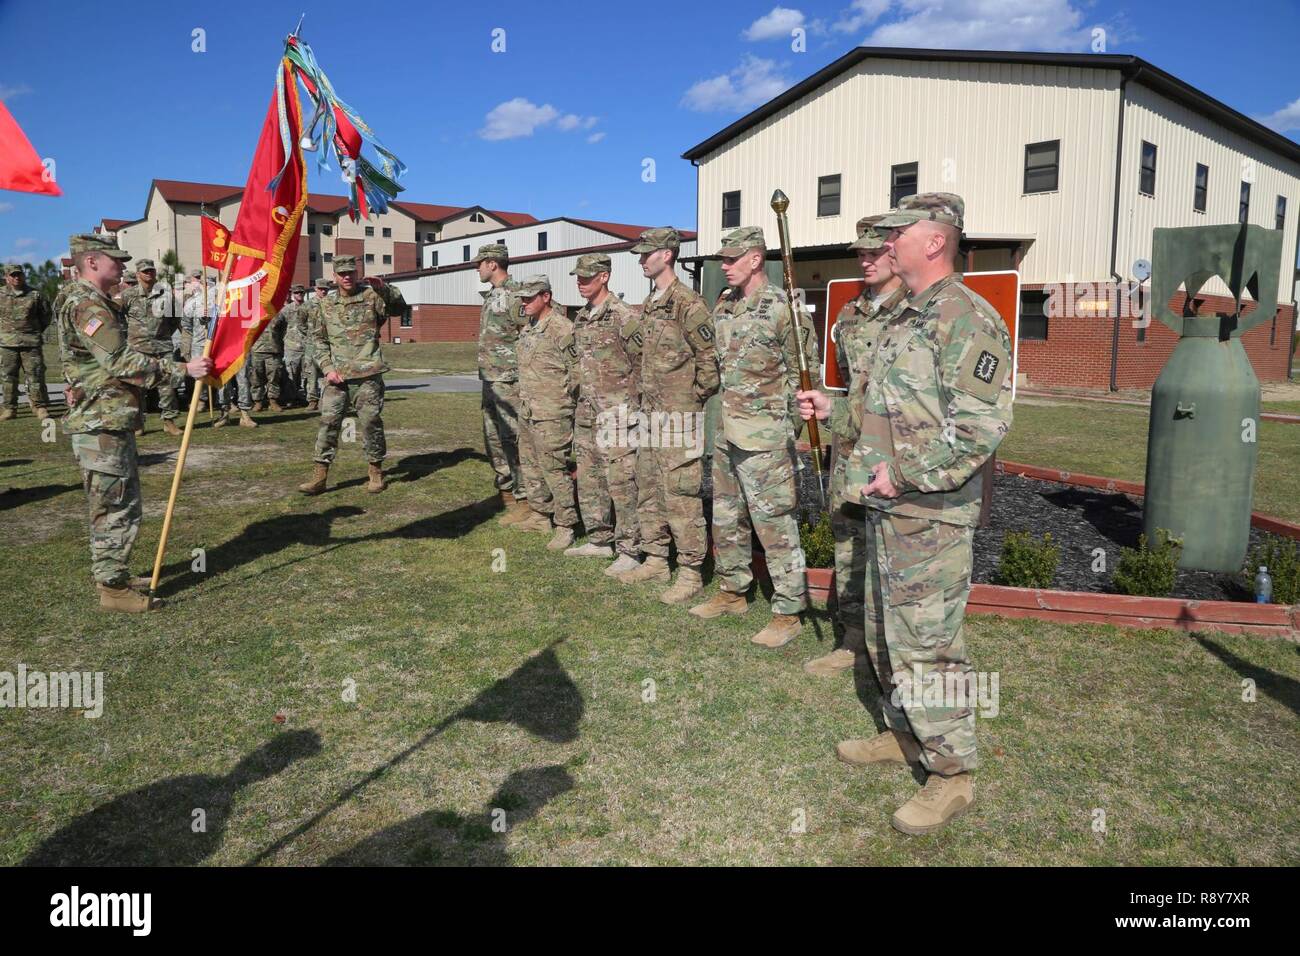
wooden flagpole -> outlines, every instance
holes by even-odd
[[[181,444],[179,450],[153,569],[149,591],[151,597],[156,593],[176,502],[198,406],[200,390],[195,388],[192,395]],[[223,268],[219,290],[224,288],[234,259],[233,255],[227,255],[226,262]],[[209,357],[216,330],[214,326],[213,335],[208,337],[204,346],[203,357]]]

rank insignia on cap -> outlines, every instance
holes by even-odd
[[[980,354],[975,364],[973,374],[983,382],[991,384],[997,371],[1000,362],[999,358],[985,349]]]
[[[87,336],[92,336],[101,328],[103,324],[102,320],[96,317],[87,322],[83,330]]]

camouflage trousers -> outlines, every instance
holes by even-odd
[[[247,411],[251,409],[252,404],[247,365],[245,363],[227,383],[215,392],[219,407],[224,411],[228,411],[234,404],[239,410]]]
[[[184,377],[168,377],[157,384],[151,391],[156,393],[158,410],[161,418],[165,420],[174,420],[179,416],[181,405],[181,393],[184,387]],[[172,358],[174,353],[170,351],[155,351],[145,353],[154,358]],[[142,403],[142,411],[148,407],[148,392],[145,392]]]
[[[702,448],[646,446],[638,447],[636,456],[639,524],[642,550],[648,555],[668,558],[671,544],[676,546],[678,566],[700,569],[707,555],[708,533],[701,495],[703,466]]]
[[[302,396],[301,381],[303,369],[303,352],[286,351],[284,355],[283,367],[284,373],[281,393],[287,400],[296,401]]]
[[[619,553],[637,557],[640,553],[640,542],[637,495],[636,450],[632,448],[602,449],[598,444],[595,423],[574,422],[573,451],[576,464],[577,497],[583,525],[592,544],[613,545]]]
[[[319,400],[320,390],[320,383],[322,376],[313,356],[304,354],[302,373],[302,388],[308,402]]]
[[[713,490],[713,535],[717,553],[716,570],[723,591],[745,593],[752,582],[752,534],[756,534],[763,547],[774,591],[770,609],[776,614],[795,615],[807,606],[805,566],[796,517],[796,493],[793,444],[779,450],[749,451],[738,448],[722,439],[714,447],[712,470]]]
[[[482,381],[482,406],[485,449],[495,474],[495,487],[500,491],[512,491],[516,499],[522,500],[527,492],[521,472],[521,460],[523,453],[520,431],[518,382]]]
[[[867,650],[882,690],[882,706],[886,723],[892,730],[913,735],[921,744],[921,758],[926,769],[946,776],[975,769],[977,763],[974,702],[930,692],[942,683],[948,689],[957,681],[963,686],[973,668],[964,646],[963,625],[970,584],[973,528],[921,518],[907,518],[867,508],[869,554],[867,558],[872,590],[882,598],[876,620],[865,617]]]
[[[105,584],[120,584],[130,577],[129,558],[139,531],[142,509],[135,438],[131,431],[102,431],[71,435],[72,448],[81,470],[89,507],[91,569],[95,582]]]
[[[355,386],[356,390],[353,400],[367,463],[380,464],[386,456],[386,442],[382,418],[384,387],[382,375],[375,375],[367,378],[347,380],[341,385],[324,382],[320,410],[320,422],[313,461],[330,466],[335,459],[341,428],[348,403],[350,388]]]
[[[16,410],[18,403],[18,387],[20,366],[25,376],[29,403],[32,408],[45,407],[49,404],[48,394],[45,382],[45,365],[42,347],[37,346],[29,348],[0,347],[0,382],[3,388],[3,406]]]
[[[845,633],[844,647],[857,653],[864,653],[866,649],[863,643],[864,621],[879,621],[880,596],[878,586],[867,588],[874,579],[868,575],[867,564],[870,555],[874,561],[874,547],[867,542],[869,530],[863,505],[845,501],[833,496],[833,509],[831,513],[831,527],[834,540],[835,577],[838,620]],[[868,624],[866,630],[873,633],[872,625]]]
[[[265,401],[268,397],[278,402],[281,393],[280,376],[283,363],[278,356],[254,354],[250,356],[249,379],[252,400],[256,403]]]
[[[529,504],[534,511],[552,516],[556,526],[573,528],[578,524],[575,483],[569,469],[568,459],[573,437],[573,424],[571,419],[526,421],[519,433],[520,469]]]

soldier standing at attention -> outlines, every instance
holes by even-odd
[[[60,297],[57,317],[65,382],[77,398],[62,421],[81,469],[89,504],[92,569],[102,609],[139,613],[159,605],[132,587],[147,587],[148,580],[129,576],[129,557],[139,530],[142,512],[134,431],[140,417],[144,389],[182,373],[199,380],[212,370],[211,360],[199,357],[182,366],[167,356],[148,356],[128,346],[128,326],[120,308],[106,293],[119,278],[129,255],[119,249],[115,239],[99,235],[76,235],[69,242],[78,277]]]
[[[713,453],[713,524],[720,592],[690,612],[701,619],[747,612],[746,594],[752,582],[751,533],[756,533],[763,546],[774,590],[771,621],[751,640],[769,648],[781,648],[801,632],[801,613],[807,605],[805,568],[796,516],[795,439],[800,422],[795,401],[799,378],[796,335],[803,335],[810,355],[817,353],[810,326],[797,326],[784,291],[768,283],[765,270],[766,245],[761,227],[743,227],[724,233],[720,257],[728,286],[712,310],[720,372],[722,403]]]
[[[45,367],[42,342],[44,333],[52,318],[51,308],[42,293],[26,285],[24,270],[21,265],[11,264],[5,268],[5,285],[0,291],[0,380],[3,384],[3,402],[0,406],[0,420],[12,419],[17,415],[19,368],[25,373],[29,403],[37,419],[47,419],[49,402],[45,379]]]
[[[858,655],[868,652],[863,622],[872,635],[871,654],[885,653],[879,595],[866,589],[868,555],[874,560],[874,548],[868,540],[866,518],[858,487],[848,484],[847,463],[860,435],[867,375],[882,328],[906,307],[906,287],[892,268],[883,241],[873,225],[884,216],[870,216],[857,222],[858,238],[848,246],[855,251],[867,286],[862,294],[842,308],[833,327],[839,372],[848,389],[845,397],[832,399],[831,429],[835,450],[831,487],[831,526],[835,544],[835,577],[838,619],[844,636],[842,646],[804,665],[806,673],[823,677],[853,666]]]
[[[353,398],[369,470],[367,492],[380,493],[387,487],[381,470],[387,449],[382,420],[384,389],[383,373],[389,369],[383,359],[378,331],[388,316],[401,314],[406,304],[401,292],[378,278],[358,279],[354,256],[336,256],[333,263],[338,285],[337,293],[321,301],[314,329],[316,360],[325,378],[321,408],[321,419],[315,449],[313,479],[298,486],[302,494],[319,495],[325,490],[328,472],[337,452],[340,429],[353,385],[357,389]]]
[[[200,269],[194,269],[187,274],[180,320],[180,352],[182,362],[202,355],[207,339],[208,318],[203,314],[205,277]],[[199,411],[205,410],[208,404],[209,388],[205,385],[195,385],[199,390]],[[207,305],[211,313],[213,304],[213,296],[209,293]]]
[[[578,290],[587,303],[577,314],[573,330],[578,356],[577,373],[579,392],[574,424],[574,446],[579,507],[588,538],[587,544],[566,549],[568,556],[612,557],[617,549],[622,569],[637,566],[640,551],[637,503],[635,435],[628,434],[639,411],[642,337],[639,316],[608,288],[612,265],[608,254],[594,253],[581,256],[571,274],[577,277]]]
[[[532,513],[527,504],[520,462],[519,380],[520,376],[517,348],[520,331],[528,325],[518,293],[518,285],[508,274],[508,248],[501,244],[488,244],[479,248],[475,258],[479,280],[491,286],[483,295],[478,352],[479,377],[482,383],[482,405],[485,448],[495,474],[495,484],[506,512],[500,522],[507,525],[530,519]]]
[[[282,311],[285,320],[283,381],[296,402],[301,394],[300,386],[304,351],[307,335],[307,307],[304,301],[307,288],[299,283],[291,286],[290,299]]]
[[[307,402],[307,410],[316,412],[319,408],[319,401],[321,373],[316,358],[315,339],[313,329],[320,319],[320,305],[330,293],[330,281],[322,276],[315,280],[311,301],[306,304],[305,313],[306,314],[303,365],[303,389]]]
[[[267,410],[268,402],[271,410],[278,413],[285,410],[280,402],[280,376],[282,369],[282,360],[287,323],[285,314],[282,309],[264,328],[253,345],[249,358],[251,365],[248,370],[253,405],[252,410],[260,412]]]
[[[675,268],[681,237],[672,227],[645,230],[630,251],[639,255],[643,273],[655,285],[642,308],[642,368],[641,437],[650,436],[637,450],[638,511],[644,562],[616,575],[621,582],[669,581],[669,550],[675,543],[679,578],[659,596],[664,603],[683,605],[702,592],[702,567],[707,554],[708,534],[701,498],[704,402],[719,388],[712,318],[702,298],[677,279]]]
[[[531,510],[529,517],[511,524],[518,530],[550,532],[553,521],[555,532],[547,547],[558,551],[573,545],[578,516],[575,504],[575,485],[568,469],[578,384],[577,357],[572,321],[552,306],[552,292],[548,277],[536,274],[518,285],[518,292],[531,325],[520,333],[518,344],[519,392],[521,423],[521,468]]]
[[[974,709],[970,699],[947,699],[953,685],[964,687],[974,669],[964,645],[963,622],[970,586],[973,529],[979,518],[983,486],[982,467],[1008,430],[1012,419],[1011,343],[1005,324],[989,303],[964,285],[955,267],[964,220],[964,200],[947,192],[910,195],[875,225],[885,236],[890,262],[909,289],[909,305],[885,326],[868,375],[861,436],[849,463],[847,481],[861,489],[874,542],[873,586],[881,593],[887,654],[874,656],[888,731],[872,739],[840,742],[838,756],[852,764],[920,763],[929,775],[923,789],[892,815],[893,827],[910,835],[934,832],[963,812],[975,801],[971,772],[977,765]],[[800,414],[825,418],[831,404],[819,391],[800,392]],[[936,679],[947,688],[942,701],[935,701],[929,689]]]
[[[139,353],[156,358],[169,357],[173,354],[172,334],[179,329],[180,324],[166,287],[158,283],[155,265],[151,259],[141,259],[135,270],[140,284],[124,291],[121,300],[128,324],[128,344]],[[178,382],[168,379],[159,382],[157,386],[159,409],[165,434],[179,437],[182,433],[175,421],[179,414]],[[144,408],[142,404],[137,434],[144,434]]]

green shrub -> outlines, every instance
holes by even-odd
[[[1157,543],[1155,548],[1148,548],[1148,541],[1145,534],[1139,535],[1139,549],[1123,548],[1112,578],[1116,590],[1121,594],[1166,597],[1170,595],[1175,584],[1177,564],[1181,554],[1182,541],[1173,537],[1167,529],[1156,529]]]
[[[807,568],[834,568],[834,538],[828,513],[822,513],[814,526],[805,520],[800,522],[800,540]]]
[[[995,578],[997,584],[1014,587],[1035,588],[1050,588],[1059,565],[1060,549],[1053,544],[1050,532],[1045,534],[1041,542],[1034,540],[1028,532],[1012,532],[1005,536],[998,568]]]
[[[1296,542],[1277,538],[1267,538],[1248,555],[1243,573],[1244,585],[1250,593],[1254,594],[1254,578],[1261,565],[1266,567],[1273,583],[1272,602],[1287,605],[1300,603],[1300,549]]]

